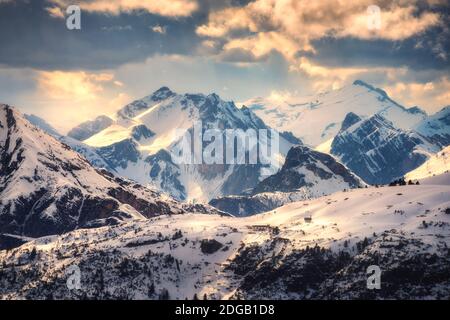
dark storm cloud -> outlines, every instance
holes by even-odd
[[[404,66],[412,69],[419,70],[430,69],[435,70],[450,69],[450,27],[449,8],[443,6],[439,12],[442,18],[442,22],[439,26],[431,28],[423,33],[400,41],[382,40],[384,39],[370,40],[357,39],[351,37],[341,38],[325,37],[317,40],[311,42],[316,50],[316,55],[308,54],[313,60],[325,66],[353,67],[362,66],[376,66],[399,67]]]
[[[93,70],[97,69],[112,68],[128,62],[142,61],[149,56],[156,54],[189,54],[193,52],[200,40],[195,33],[195,26],[207,17],[201,10],[191,17],[169,18],[154,15],[144,11],[136,11],[112,15],[82,11],[81,30],[68,30],[65,25],[65,19],[51,17],[45,8],[50,5],[42,0],[34,1],[14,1],[0,4],[0,39],[2,46],[0,53],[0,64],[12,67],[31,67],[39,69],[60,69],[65,70],[85,68]],[[164,27],[164,34],[151,30],[155,26]]]
[[[425,39],[408,39],[401,42],[395,42],[384,40],[373,40],[369,41],[351,38],[343,38],[339,39],[331,38],[323,38],[313,43],[318,54],[312,56],[313,60],[325,66],[339,66],[343,67],[362,66],[380,66],[397,67],[404,66],[416,69],[433,69],[450,68],[450,57],[445,58],[439,55],[439,51],[450,52],[450,41],[439,44],[434,43]]]
[[[91,70],[114,68],[125,63],[142,61],[155,54],[172,54],[195,55],[203,38],[198,36],[195,31],[197,27],[207,22],[209,12],[219,10],[229,6],[245,6],[250,0],[199,0],[198,9],[191,16],[172,18],[155,15],[142,10],[114,15],[96,12],[82,11],[82,30],[71,31],[66,28],[64,19],[52,17],[46,9],[52,4],[43,0],[15,0],[4,3],[0,2],[0,39],[2,46],[0,53],[0,65],[19,68],[28,67],[39,69],[56,70],[86,69]],[[406,66],[412,69],[449,69],[450,38],[448,8],[442,8],[441,13],[445,20],[443,24],[415,37],[400,41],[326,37],[312,41],[315,51],[314,55],[309,52],[299,52],[297,56],[306,56],[320,65],[345,67],[362,66],[387,66],[391,67]],[[228,52],[223,52],[219,57],[223,62],[259,62],[268,56],[257,58],[250,52],[238,48]],[[225,40],[221,39],[222,43],[214,50],[220,51]],[[239,36],[231,33],[231,37]]]

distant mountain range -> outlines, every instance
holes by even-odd
[[[350,188],[348,184],[342,185],[318,177],[312,182],[302,182],[289,173],[283,180],[284,184],[277,183],[284,170],[271,177],[262,175],[263,165],[180,165],[171,160],[171,152],[181,141],[180,132],[191,132],[196,121],[202,121],[203,130],[210,128],[231,129],[277,129],[281,136],[279,160],[280,171],[290,147],[302,145],[302,152],[310,154],[313,149],[334,156],[336,163],[342,163],[351,174],[359,177],[367,184],[386,184],[404,175],[422,165],[450,141],[449,111],[448,107],[433,115],[429,116],[418,107],[406,108],[394,101],[382,90],[357,79],[353,84],[338,90],[320,94],[315,97],[293,98],[278,100],[257,98],[246,102],[246,106],[237,109],[234,103],[221,100],[217,95],[187,94],[178,94],[163,86],[152,94],[127,105],[111,116],[100,116],[93,120],[83,123],[69,131],[69,136],[58,135],[59,139],[81,153],[96,167],[103,168],[144,185],[148,184],[182,201],[221,201],[231,199],[247,202],[249,194],[258,204],[262,199],[260,193],[264,193],[264,203],[270,198],[272,202],[271,206],[258,206],[258,211],[284,202],[286,178],[295,180],[303,195],[291,190],[288,199],[296,199],[327,194],[339,190]],[[54,129],[33,117],[34,123],[55,136]],[[274,199],[269,193],[277,194]]]
[[[352,113],[362,118],[366,118],[378,113],[392,122],[395,127],[404,130],[409,130],[427,117],[426,113],[418,107],[405,108],[390,98],[386,92],[360,80],[355,80],[353,84],[340,89],[319,94],[315,96],[279,98],[257,98],[246,101],[242,103],[249,108],[265,122],[281,131],[290,131],[307,145],[316,147],[323,143],[330,142],[338,133],[347,114]]]
[[[246,196],[231,196],[223,197],[211,200],[210,204],[219,209],[237,216],[245,216],[268,211],[287,203],[302,200],[321,197],[339,191],[355,188],[360,188],[365,186],[364,182],[347,168],[330,155],[315,151],[305,146],[295,146],[288,153],[284,164],[280,171],[258,183],[252,191],[252,195]]]
[[[280,130],[290,130],[306,144],[333,155],[367,183],[372,184],[385,184],[408,173],[421,165],[431,156],[450,143],[450,117],[449,107],[444,108],[436,114],[429,116],[418,107],[406,108],[393,100],[382,90],[357,79],[353,84],[339,90],[323,93],[313,97],[287,98],[283,100],[265,99],[260,98],[250,100],[244,103],[266,122]]]
[[[448,251],[450,244],[450,176],[448,172],[449,107],[429,116],[419,108],[405,108],[394,101],[383,91],[361,81],[356,81],[349,87],[294,102],[255,100],[246,107],[239,108],[214,94],[178,94],[165,87],[127,105],[113,115],[105,115],[74,127],[65,137],[36,115],[24,115],[12,106],[0,104],[0,299],[191,299],[204,296],[213,299],[450,299],[450,262]],[[198,122],[202,135],[207,129],[275,130],[281,137],[275,170],[266,164],[180,164],[172,157],[187,133],[195,135]],[[66,290],[67,267],[77,266],[83,274],[82,290]],[[367,290],[367,268],[376,264],[382,271],[381,290]],[[402,176],[420,181],[420,185],[380,186]],[[213,141],[202,141],[202,148],[210,147]]]
[[[127,220],[140,220],[164,214],[180,214],[188,212],[219,213],[215,209],[207,205],[192,205],[178,202],[157,190],[146,188],[132,181],[116,176],[105,170],[94,168],[86,159],[66,145],[30,123],[23,115],[9,105],[0,105],[0,234],[35,237],[53,234],[58,234],[76,229],[115,224]]]
[[[414,131],[396,128],[393,123],[378,113],[370,117],[357,121],[345,129],[345,125],[333,139],[330,152],[337,157],[365,181],[371,184],[386,184],[394,179],[402,176],[421,165],[434,152],[438,151],[439,147],[434,145],[425,137]]]
[[[126,105],[111,117],[101,116],[93,120],[81,124],[68,133],[71,138],[83,137],[82,143],[96,152],[104,161],[106,168],[120,175],[144,184],[150,184],[180,200],[205,201],[217,196],[241,193],[247,189],[253,188],[264,176],[262,172],[264,164],[247,165],[217,164],[211,165],[195,164],[179,164],[172,161],[170,154],[182,139],[182,135],[193,130],[194,124],[201,122],[203,130],[214,128],[222,130],[231,129],[244,131],[249,130],[271,129],[247,108],[237,108],[234,103],[221,100],[217,95],[187,94],[176,94],[166,87],[162,87],[150,95]],[[276,157],[282,160],[276,165],[281,166],[284,158],[291,146],[301,142],[288,132],[281,132],[279,153]]]

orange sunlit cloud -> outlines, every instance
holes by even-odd
[[[64,71],[38,71],[37,81],[38,91],[34,94],[36,101],[40,102],[42,106],[46,111],[46,115],[50,122],[58,123],[64,131],[76,123],[95,116],[101,113],[110,114],[114,112],[118,108],[130,101],[130,97],[125,93],[118,90],[124,86],[123,83],[115,79],[113,73],[90,73],[83,71],[68,72]],[[63,109],[70,112],[62,112]]]

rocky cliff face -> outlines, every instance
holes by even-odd
[[[450,146],[450,106],[447,106],[440,111],[433,115],[425,119],[418,124],[414,129],[434,143],[442,147]]]
[[[431,145],[429,141],[424,137],[417,133],[412,131],[407,131],[394,127],[393,123],[388,120],[379,114],[373,116],[355,123],[346,129],[337,134],[332,143],[331,148],[331,153],[336,156],[349,168],[359,176],[366,182],[372,184],[386,184],[412,170],[425,162],[428,156],[427,152],[437,151],[436,147]]]
[[[198,205],[198,208],[185,204],[181,204],[160,192],[146,188],[133,182],[115,176],[107,171],[93,168],[86,159],[66,145],[34,126],[13,108],[7,105],[0,105],[0,233],[34,237],[52,234],[58,234],[78,228],[115,224],[123,220],[148,218],[163,214],[178,214],[190,211],[218,212],[211,208]]]
[[[113,123],[113,120],[107,116],[101,115],[93,120],[84,122],[69,131],[67,135],[72,138],[81,141],[85,140],[109,126]]]
[[[285,192],[297,191],[302,188],[319,191],[323,190],[324,194],[330,191],[329,188],[336,190],[348,188],[354,188],[362,185],[362,181],[343,165],[327,154],[315,151],[305,146],[295,146],[288,153],[284,164],[280,171],[262,181],[254,188],[253,193],[280,191]]]
[[[291,149],[286,156],[286,160],[280,171],[260,182],[252,191],[252,195],[244,196],[230,196],[217,198],[210,201],[210,204],[219,209],[237,216],[243,216],[250,215],[271,210],[284,204],[295,201],[320,197],[338,191],[365,186],[363,182],[347,168],[331,156],[327,154],[315,151],[305,146],[296,146]]]
[[[225,101],[215,94],[177,94],[164,86],[150,95],[126,105],[115,114],[115,122],[83,142],[88,145],[107,163],[108,169],[143,184],[150,184],[180,200],[199,201],[207,201],[213,197],[232,194],[239,194],[254,187],[264,176],[263,172],[267,166],[260,161],[256,164],[233,164],[222,159],[214,164],[199,163],[175,164],[170,155],[187,134],[193,140],[194,127],[201,124],[201,128],[197,129],[203,135],[207,129],[214,129],[221,132],[223,143],[220,147],[225,151],[226,145],[226,130],[234,130],[244,133],[251,129],[257,132],[271,129],[248,108],[237,108],[234,103]],[[282,159],[292,145],[300,143],[290,132],[280,133],[280,148],[274,152],[276,159]],[[217,141],[211,136],[210,140],[200,139],[203,151]]]

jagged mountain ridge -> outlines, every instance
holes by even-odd
[[[200,201],[208,200],[216,196],[241,193],[245,190],[253,188],[262,178],[267,165],[259,163],[252,165],[229,164],[197,165],[176,164],[167,157],[180,143],[185,132],[192,133],[196,123],[202,122],[202,133],[207,129],[218,129],[223,131],[228,129],[241,130],[271,130],[248,108],[237,108],[234,103],[221,100],[216,94],[205,95],[201,94],[177,94],[164,86],[150,95],[127,105],[116,113],[113,124],[82,142],[96,150],[109,166],[120,175],[135,180],[142,184],[150,184],[170,194],[178,199]],[[280,153],[273,156],[282,160],[291,146],[301,142],[289,132],[282,132],[280,136]],[[203,141],[203,150],[209,144]],[[278,159],[276,165],[281,165]]]
[[[418,107],[406,108],[391,99],[386,92],[360,80],[355,80],[352,85],[336,90],[319,94],[311,97],[297,97],[277,95],[264,99],[249,100],[245,103],[267,123],[280,129],[290,130],[307,145],[313,145],[319,151],[332,154],[367,183],[374,184],[386,184],[417,168],[442,148],[450,144],[450,110],[449,106],[430,116]],[[350,127],[355,127],[351,133]]]
[[[266,178],[253,188],[251,195],[243,196],[230,196],[213,199],[209,203],[213,206],[221,210],[237,216],[247,216],[271,210],[290,202],[321,197],[339,191],[362,187],[365,186],[364,182],[347,168],[331,156],[311,149],[305,146],[294,146],[287,154],[285,162],[280,170],[273,175]]]
[[[369,117],[378,113],[393,122],[396,127],[406,130],[410,129],[426,118],[426,113],[418,107],[407,109],[393,100],[383,90],[357,79],[353,84],[339,89],[312,96],[299,97],[293,96],[278,96],[266,98],[258,98],[249,100],[243,103],[252,110],[267,124],[281,131],[290,131],[307,145],[315,147],[332,139],[339,131],[345,116],[351,112],[360,117]]]
[[[162,214],[178,214],[189,212],[217,213],[218,211],[209,206],[182,204],[162,193],[118,177],[104,170],[95,169],[86,159],[66,145],[30,123],[15,109],[7,105],[0,105],[0,233],[33,237],[66,232],[74,229],[112,224],[131,219],[144,219]]]
[[[241,166],[231,169],[225,165],[214,165],[198,167],[177,165],[171,161],[167,151],[177,142],[173,132],[174,122],[184,130],[190,130],[190,126],[195,119],[205,120],[208,127],[263,128],[267,126],[246,107],[241,108],[241,114],[247,121],[242,122],[232,103],[225,103],[216,95],[176,94],[165,86],[148,96],[131,103],[118,111],[114,118],[114,123],[87,140],[91,146],[68,143],[71,147],[80,151],[94,164],[144,184],[149,183],[181,200],[208,200],[212,198],[240,194],[253,188],[261,181],[260,168],[253,166]],[[318,150],[334,154],[351,169],[356,171],[367,183],[386,183],[416,168],[438,149],[430,144],[441,146],[447,143],[449,127],[446,121],[448,113],[445,108],[439,113],[429,117],[417,107],[406,109],[391,99],[384,91],[358,80],[351,86],[335,91],[319,95],[318,102],[306,110],[298,104],[289,104],[289,109],[298,111],[303,116],[290,122],[297,124],[301,123],[309,112],[320,112],[320,118],[327,118],[348,109],[353,110],[345,114],[339,128],[337,122],[327,124],[328,131],[337,131],[336,136],[327,141],[325,148]],[[389,133],[374,141],[369,139],[354,149],[351,145],[354,141],[342,142],[343,132],[356,123],[373,117],[370,112],[386,120],[385,130],[398,131],[397,146],[389,147],[392,143]],[[280,134],[289,145],[301,144],[300,140],[288,131]],[[396,158],[394,166],[383,158]],[[372,156],[380,153],[379,148],[388,153],[382,156]],[[180,117],[167,116],[170,111]],[[259,110],[258,106],[252,105],[250,109]],[[426,144],[424,148],[413,145]],[[157,128],[156,133],[148,127]],[[411,127],[418,132],[406,129]],[[397,153],[389,154],[393,149]],[[333,142],[335,147],[331,152]]]
[[[108,127],[113,123],[112,119],[104,115],[101,115],[91,121],[87,121],[71,129],[66,135],[77,140],[82,141],[87,139],[93,135]]]
[[[450,145],[450,106],[447,106],[438,112],[425,119],[419,123],[414,127],[414,130],[426,137],[431,141],[439,146],[444,147]]]
[[[372,184],[385,184],[390,182],[396,178],[400,177],[424,163],[431,154],[438,151],[438,147],[433,145],[427,138],[413,131],[408,131],[397,128],[393,123],[380,114],[376,114],[368,118],[358,121],[336,135],[331,145],[331,153],[337,157],[349,168],[359,176],[366,182]]]

